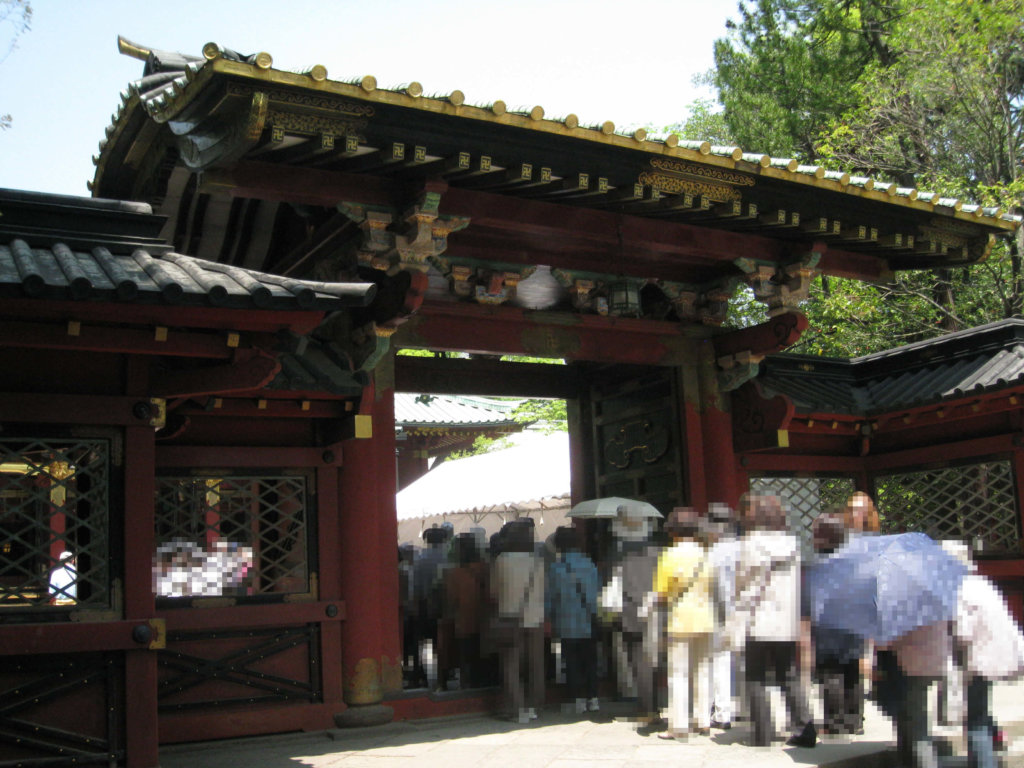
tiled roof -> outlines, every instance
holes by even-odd
[[[369,305],[377,288],[371,283],[328,283],[287,278],[176,253],[156,238],[141,235],[136,217],[151,218],[148,206],[77,198],[0,190],[0,269],[0,296],[22,296],[60,300],[92,300],[248,309],[294,309],[327,311]],[[73,230],[77,222],[87,231]],[[60,230],[49,225],[60,220]]]
[[[425,96],[423,86],[416,81],[391,89],[380,87],[372,75],[350,80],[328,80],[326,68],[318,64],[301,73],[274,70],[272,56],[265,52],[245,56],[210,42],[203,48],[203,58],[147,49],[120,39],[121,51],[147,60],[144,77],[132,83],[121,95],[122,101],[105,133],[96,162],[101,163],[105,143],[123,128],[121,121],[135,103],[140,103],[148,115],[159,123],[170,121],[189,102],[205,80],[205,71],[219,67],[229,74],[246,75],[292,87],[313,88],[320,94],[354,97],[370,103],[408,107],[428,113],[453,115],[484,122],[646,151],[663,156],[694,160],[713,158],[716,165],[786,181],[802,183],[863,198],[885,200],[964,219],[976,219],[990,225],[1019,223],[1022,218],[956,198],[941,198],[937,194],[812,165],[801,165],[795,159],[774,157],[733,146],[715,146],[706,141],[681,139],[677,134],[651,136],[642,128],[623,134],[609,121],[592,126],[582,125],[573,113],[557,119],[548,118],[540,105],[527,110],[511,110],[501,99],[478,106],[466,105],[465,96],[459,89],[445,95]]]
[[[480,397],[395,393],[395,423],[404,428],[423,427],[469,427],[510,426],[516,424],[512,412],[519,401],[500,401]]]
[[[850,360],[825,359],[809,356],[780,354],[767,357],[757,381],[766,395],[782,394],[790,398],[799,413],[828,413],[868,415],[916,407],[1024,384],[1024,320],[1008,319]]]

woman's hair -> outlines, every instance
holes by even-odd
[[[815,551],[822,553],[830,553],[842,546],[845,540],[847,532],[843,517],[836,513],[828,512],[820,515],[813,521],[812,528],[813,544]]]
[[[750,497],[751,513],[754,527],[761,530],[782,531],[788,531],[788,520],[781,499],[775,495],[757,495]]]
[[[870,496],[864,492],[858,491],[850,496],[843,510],[844,523],[849,531],[864,532],[878,533],[880,529],[880,522],[878,512]]]
[[[691,507],[675,507],[664,524],[665,533],[674,538],[696,538],[700,530],[700,522],[698,513]]]

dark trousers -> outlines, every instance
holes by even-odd
[[[657,664],[657,659],[651,659],[644,649],[644,636],[639,633],[623,632],[622,636],[629,664],[636,684],[638,700],[638,715],[642,717],[656,716],[658,712],[655,683],[655,675]]]
[[[969,768],[996,768],[996,760],[994,751],[992,731],[993,723],[990,712],[990,696],[992,685],[990,680],[979,677],[972,677],[968,682],[966,691],[967,709],[967,720],[966,724],[967,734],[968,762]]]
[[[561,643],[562,655],[564,660],[569,698],[597,698],[597,653],[596,638],[562,638]]]
[[[902,687],[902,705],[896,719],[897,752],[900,764],[909,768],[938,768],[938,754],[930,732],[930,718],[928,708],[928,691],[935,679],[930,677],[921,677],[904,675]]]
[[[819,662],[817,671],[822,683],[822,690],[824,709],[824,730],[829,733],[855,733],[862,728],[863,699],[859,660],[854,659],[843,663],[827,660]]]
[[[511,646],[501,648],[500,653],[506,699],[512,717],[517,716],[520,710],[528,707],[539,708],[543,706],[545,690],[544,669],[544,634],[543,627],[535,627],[525,628],[520,626],[516,628]]]
[[[781,687],[791,722],[795,723],[794,735],[816,735],[805,693],[801,685],[797,660],[797,643],[793,641],[764,641],[748,639],[745,652],[745,667],[746,692],[750,714],[754,727],[754,746],[767,746],[771,743],[774,733],[768,686],[774,684]]]

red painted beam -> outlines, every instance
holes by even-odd
[[[156,450],[156,465],[161,468],[184,467],[234,467],[304,468],[341,465],[342,453],[340,447],[336,447],[232,446],[158,446]]]
[[[268,354],[255,356],[250,359],[224,365],[163,373],[154,384],[154,394],[161,397],[190,397],[231,393],[259,389],[269,384],[281,369],[281,365],[279,361]]]
[[[863,470],[864,460],[859,457],[818,455],[753,453],[743,455],[738,459],[743,472],[806,472],[810,470],[827,473],[855,474]]]
[[[157,609],[157,616],[166,620],[168,632],[182,630],[199,630],[260,627],[269,626],[273,627],[311,623],[327,623],[345,621],[345,603],[339,600],[329,601],[285,602],[261,605],[235,605],[228,608],[218,607],[211,600],[211,606],[194,608],[178,607]]]
[[[149,643],[141,644],[132,639],[132,631],[139,626],[148,626],[146,620],[131,621],[102,621],[35,624],[0,624],[0,656],[21,655],[79,653],[115,650],[147,649]]]
[[[503,306],[487,306],[464,303],[425,302],[422,310],[400,328],[393,342],[397,346],[423,347],[439,350],[453,350],[489,354],[526,354],[535,356],[618,363],[677,365],[689,362],[687,351],[693,348],[684,324],[622,318],[538,312]]]
[[[137,406],[148,405],[148,397],[134,397],[16,393],[0,393],[0,421],[12,421],[69,424],[99,424],[129,426],[149,425],[150,418],[156,413],[152,409],[149,415],[135,411]]]
[[[809,323],[802,312],[790,311],[771,318],[767,321],[754,326],[733,331],[713,337],[713,342],[716,355],[720,356],[742,352],[750,352],[756,355],[765,355],[780,351],[796,342]]]
[[[175,328],[167,330],[165,340],[157,341],[155,328],[146,329],[87,325],[78,325],[73,336],[69,333],[68,324],[24,322],[9,320],[0,324],[0,347],[55,349],[89,352],[122,353],[209,358],[229,358],[234,351],[227,346],[225,337],[207,333],[193,333]]]
[[[249,331],[274,333],[281,329],[289,329],[300,335],[307,333],[318,327],[326,315],[325,311],[238,309],[201,306],[132,304],[128,303],[80,301],[44,301],[37,299],[15,299],[4,299],[0,311],[3,317],[67,321],[78,320],[84,323],[106,323],[213,329],[227,331]]]
[[[505,232],[513,236],[535,236],[606,249],[610,246],[614,257],[606,266],[615,270],[628,269],[634,252],[641,251],[660,254],[668,258],[689,258],[705,264],[709,261],[732,261],[740,256],[771,261],[781,261],[790,250],[787,244],[764,237],[575,206],[569,206],[464,189],[450,188],[441,198],[440,210],[445,214],[471,217],[470,231],[481,229]],[[459,241],[457,233],[451,236],[454,243]]]
[[[251,418],[298,418],[311,419],[340,418],[351,412],[345,406],[347,402],[339,400],[321,400],[285,399],[272,397],[263,392],[254,392],[250,398],[222,398],[220,404],[207,409],[190,403],[175,410],[177,414],[206,417],[229,416]],[[307,409],[303,409],[303,403],[308,403]]]
[[[1007,434],[997,436],[954,442],[926,445],[906,450],[877,455],[869,455],[864,459],[866,468],[872,472],[884,471],[896,466],[906,466],[953,461],[958,459],[989,455],[999,453],[1010,453],[1020,450],[1015,444],[1016,435]]]

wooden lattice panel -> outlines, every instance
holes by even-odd
[[[0,439],[0,609],[79,606],[100,608],[110,606],[109,539],[109,441],[101,439],[25,439]]]
[[[936,539],[957,539],[975,544],[980,542],[982,552],[1019,552],[1021,536],[1012,468],[1009,460],[984,462],[962,466],[887,474],[875,477],[875,497],[881,520],[883,532],[921,531]]]
[[[265,476],[157,477],[156,498],[156,526],[157,548],[154,577],[155,590],[160,597],[234,596],[305,592],[309,590],[307,483],[306,476],[269,475]]]
[[[807,554],[811,549],[811,525],[820,513],[834,510],[843,505],[855,489],[853,479],[845,477],[751,476],[750,481],[750,493],[755,495],[768,494],[779,496],[782,500],[787,513],[790,529],[800,537],[803,550]]]

